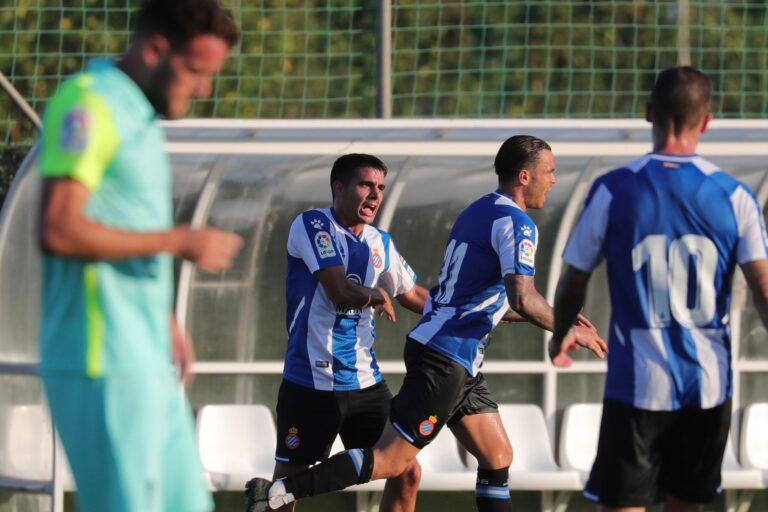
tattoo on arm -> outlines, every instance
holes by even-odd
[[[547,330],[552,331],[554,326],[553,313],[552,307],[548,304],[545,298],[539,294],[535,287],[533,276],[506,274],[504,278],[508,300],[511,308],[525,320]]]

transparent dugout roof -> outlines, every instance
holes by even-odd
[[[577,214],[589,184],[595,177],[643,154],[649,149],[647,124],[636,120],[544,121],[448,121],[434,120],[372,121],[190,121],[166,123],[174,177],[173,199],[176,223],[207,224],[235,231],[245,238],[245,245],[232,269],[213,276],[177,269],[179,313],[196,342],[199,361],[205,362],[281,361],[285,348],[284,278],[286,266],[285,247],[290,223],[303,210],[330,205],[329,172],[334,158],[348,151],[368,151],[381,157],[390,168],[384,205],[377,221],[378,227],[390,231],[399,249],[429,289],[436,281],[447,235],[457,214],[475,198],[496,188],[492,162],[501,141],[514,134],[533,133],[552,141],[557,160],[558,180],[544,209],[530,212],[540,230],[536,282],[544,294],[560,269],[559,252],[575,218],[566,211]],[[0,233],[0,362],[35,362],[40,264],[35,238],[38,185],[34,153],[24,162],[22,172],[4,207]],[[768,122],[716,122],[706,137],[713,154],[702,154],[749,185],[765,203],[768,144],[753,144],[768,139]],[[544,361],[542,331],[523,324],[499,328],[494,334],[488,360]],[[376,349],[380,360],[401,360],[403,336],[418,319],[407,311],[400,311],[398,324],[380,321]],[[746,341],[740,357],[768,359],[764,330],[748,305],[739,322]],[[604,271],[597,270],[586,310],[605,333],[610,312],[606,292]]]

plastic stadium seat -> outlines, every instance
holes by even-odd
[[[52,438],[50,417],[44,407],[40,405],[17,405],[5,407],[0,417],[5,418],[1,448],[5,453],[5,457],[0,457],[0,474],[6,477],[39,481],[50,480],[52,476]]]
[[[762,471],[764,482],[768,484],[768,403],[755,403],[746,407],[742,421],[741,438],[741,460],[744,467],[748,469],[756,469]]]
[[[264,405],[208,405],[200,409],[197,419],[197,435],[202,465],[208,476],[210,487],[215,490],[242,490],[246,482],[255,476],[271,479],[274,467],[274,452],[276,444],[276,431],[270,410]]]
[[[579,473],[574,470],[561,470],[555,463],[544,417],[541,409],[534,405],[500,405],[499,412],[513,448],[514,457],[510,471],[509,486],[511,490],[578,490],[582,488]],[[478,462],[470,456],[471,466],[476,467]]]
[[[763,487],[763,483],[762,472],[757,469],[747,469],[741,466],[738,462],[735,453],[736,453],[730,436],[729,436],[724,455],[721,477],[722,477],[722,487],[725,489],[759,489]]]
[[[0,414],[0,418],[7,418],[2,430],[2,449],[7,453],[5,457],[0,456],[0,475],[10,478],[43,481],[49,481],[52,477],[52,464],[51,460],[52,446],[52,436],[50,416],[46,407],[41,405],[16,405],[6,407]],[[61,452],[61,462],[64,466],[64,487],[66,491],[72,491],[76,489],[68,462],[62,448]]]
[[[565,410],[562,423],[559,446],[560,464],[565,469],[573,469],[578,471],[584,483],[587,479],[596,455],[602,411],[602,404],[591,404],[586,403],[569,405]]]
[[[420,489],[442,491],[474,490],[476,481],[476,470],[468,468],[461,460],[458,443],[449,428],[444,427],[433,441],[418,454],[417,458],[422,468],[422,473]]]

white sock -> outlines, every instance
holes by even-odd
[[[283,479],[277,479],[270,487],[268,493],[269,506],[273,510],[295,501],[294,497],[292,493],[288,493],[283,482]]]

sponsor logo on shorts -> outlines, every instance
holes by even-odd
[[[330,365],[329,361],[322,360],[319,360],[315,361],[315,366],[319,368],[328,368]]]
[[[81,109],[76,109],[69,112],[63,121],[63,125],[60,134],[59,142],[60,148],[66,151],[77,152],[84,151],[86,147],[90,129],[91,122],[89,113]]]
[[[519,244],[518,249],[518,259],[520,263],[529,266],[534,267],[534,261],[535,247],[532,241],[527,239],[523,239]]]
[[[326,231],[320,231],[315,234],[314,243],[318,252],[319,257],[322,259],[330,258],[336,256],[336,252],[333,246],[330,234]]]
[[[422,421],[419,425],[418,431],[421,437],[427,437],[431,435],[434,431],[437,420],[437,416],[431,416],[427,419]]]
[[[301,442],[300,438],[298,435],[298,429],[292,426],[289,430],[289,434],[285,438],[285,444],[288,449],[292,450],[296,449],[300,446]]]
[[[373,250],[373,254],[372,261],[374,268],[379,269],[383,266],[383,260],[381,256],[378,251],[378,249],[374,248]]]

